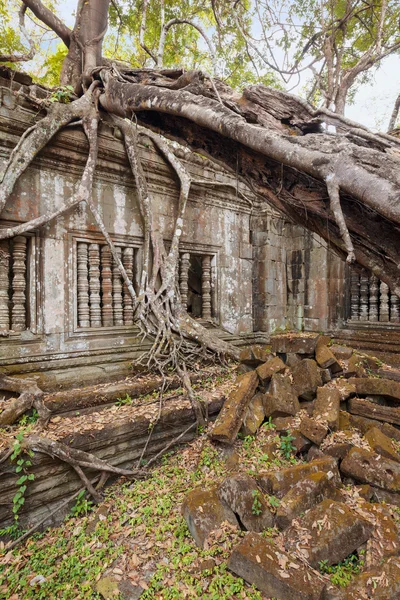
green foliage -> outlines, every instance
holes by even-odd
[[[269,430],[273,430],[275,429],[275,425],[272,421],[272,417],[270,416],[267,421],[265,421],[262,425],[263,428],[268,431]]]
[[[74,517],[86,516],[94,507],[94,503],[86,498],[86,491],[82,490],[78,495],[76,501],[74,505],[71,509],[71,515]]]
[[[253,515],[257,515],[258,516],[262,513],[261,494],[259,490],[255,489],[252,492],[253,501],[252,506],[252,511]]]
[[[320,561],[319,566],[320,573],[329,575],[332,583],[341,587],[346,587],[350,582],[354,575],[360,573],[364,564],[363,556],[364,552],[363,550],[358,553],[353,553],[344,560],[336,565],[328,565],[328,560]]]
[[[118,406],[132,405],[133,401],[131,397],[130,397],[127,393],[124,398],[117,398],[117,400],[115,404]]]
[[[26,414],[22,415],[18,422],[19,426],[24,426],[34,424],[36,423],[39,417],[38,413],[36,409],[33,409],[32,414]]]
[[[52,93],[49,99],[50,102],[57,102],[66,104],[71,102],[74,96],[73,91],[73,87],[69,85],[60,87]]]
[[[275,496],[271,495],[269,496],[268,497],[268,501],[271,507],[274,508],[278,508],[280,504],[280,500]]]
[[[295,438],[288,433],[280,438],[280,444],[279,449],[280,453],[285,457],[283,458],[289,459],[291,458],[293,453],[296,449],[294,445],[292,443]]]

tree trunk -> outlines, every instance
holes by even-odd
[[[400,109],[400,94],[399,94],[395,102],[391,117],[389,122],[388,131],[389,132],[390,132],[395,129]]]

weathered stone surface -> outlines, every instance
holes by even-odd
[[[300,424],[300,432],[306,437],[319,446],[328,433],[328,427],[325,421],[318,420],[315,418],[306,416],[302,420]]]
[[[278,436],[274,435],[267,439],[266,443],[262,445],[262,450],[269,458],[273,458],[278,452],[280,447],[280,441]]]
[[[400,403],[400,382],[386,379],[374,378],[351,378],[349,383],[355,385],[357,394],[362,395],[382,395]]]
[[[400,492],[400,465],[395,461],[385,458],[378,454],[359,448],[354,447],[348,454],[342,462],[340,466],[340,470],[344,475],[352,478],[362,483],[368,483],[380,488],[393,492]]]
[[[273,419],[273,424],[275,425],[275,429],[277,433],[283,432],[287,432],[293,430],[297,425],[297,421],[295,417],[277,417]]]
[[[259,365],[264,363],[269,360],[270,356],[270,351],[264,346],[260,346],[254,345],[241,350],[239,361],[244,364],[252,367],[256,367]]]
[[[239,377],[235,387],[230,393],[219,415],[218,416],[211,434],[211,438],[216,441],[231,444],[234,442],[241,426],[249,404],[256,390],[258,383],[258,376],[254,370]]]
[[[346,411],[340,410],[339,415],[339,430],[343,431],[348,430],[351,428],[350,414]]]
[[[264,385],[271,380],[271,378],[275,373],[279,373],[284,371],[286,367],[285,363],[278,357],[274,357],[269,360],[261,365],[257,367],[256,371],[262,384]]]
[[[349,381],[344,379],[337,379],[335,382],[335,386],[338,390],[340,394],[340,398],[341,402],[342,402],[348,399],[348,398],[356,393],[356,388],[354,384],[349,383]]]
[[[373,504],[368,501],[359,502],[359,507],[362,512],[362,515],[374,525],[374,533],[366,547],[365,561],[368,566],[381,564],[382,560],[391,556],[398,556],[400,549],[400,545],[399,528],[388,507],[380,504]]]
[[[312,359],[305,359],[292,369],[293,382],[295,394],[305,400],[312,400],[315,396],[317,388],[322,385],[321,376],[316,362]]]
[[[367,570],[357,575],[345,589],[339,589],[334,586],[328,586],[323,596],[323,600],[398,600],[400,597],[400,558],[389,558],[380,565]]]
[[[329,383],[332,379],[332,377],[331,373],[329,369],[320,369],[320,372],[322,383],[323,384]]]
[[[292,367],[299,363],[302,359],[302,355],[299,355],[295,353],[286,353],[285,356],[285,362],[288,367]]]
[[[337,360],[346,360],[350,359],[353,353],[353,349],[349,347],[341,345],[333,344],[330,347],[331,352],[333,353]]]
[[[396,493],[381,489],[371,485],[372,495],[372,499],[376,502],[382,503],[389,504],[400,507],[400,493]]]
[[[296,395],[294,393],[289,378],[284,375],[284,374],[273,374],[269,389],[269,393],[264,395],[264,408],[266,417],[274,417],[294,416],[300,409],[300,405]]]
[[[375,419],[379,421],[383,421],[398,425],[400,425],[400,408],[395,407],[383,406],[373,403],[363,399],[355,398],[351,398],[348,402],[348,409],[350,413],[371,419]]]
[[[102,596],[106,600],[114,599],[117,597],[123,600],[138,600],[145,589],[138,585],[134,585],[127,579],[117,579],[114,575],[110,575],[101,578],[96,584],[95,588],[96,592]]]
[[[288,333],[286,334],[279,334],[271,336],[271,347],[273,353],[289,353],[313,355],[315,351],[316,344],[320,335],[316,333],[297,334],[299,333]]]
[[[314,405],[313,416],[326,421],[330,430],[335,431],[339,429],[340,396],[339,391],[334,387],[317,387],[317,397]]]
[[[332,473],[333,477],[331,477],[333,485],[339,485],[341,482],[337,466],[336,460],[330,457],[323,457],[304,464],[297,465],[289,468],[274,472],[260,472],[257,476],[257,481],[261,488],[267,492],[281,498],[290,491],[293,485],[309,476],[310,474],[318,472]]]
[[[292,556],[283,552],[272,542],[255,533],[249,533],[234,549],[228,563],[228,568],[264,593],[269,598],[279,598],[279,600],[320,600],[325,584],[316,574],[306,568],[305,565]]]
[[[344,368],[344,376],[347,378],[362,378],[367,377],[367,373],[364,366],[362,358],[358,354],[353,354],[350,359],[342,361]]]
[[[291,442],[295,449],[294,453],[297,454],[303,453],[308,451],[312,444],[312,443],[308,438],[304,437],[298,429],[290,431],[290,435],[294,438]]]
[[[251,400],[248,407],[241,427],[241,431],[244,436],[250,435],[254,435],[258,429],[261,425],[265,417],[264,404],[264,394],[260,393],[256,393]]]
[[[318,567],[318,563],[323,560],[327,560],[329,565],[336,564],[345,558],[369,539],[373,529],[372,524],[352,511],[343,503],[325,499],[319,505],[312,509],[303,517],[299,521],[299,528],[292,526],[285,530],[284,535],[285,548],[290,551],[297,549],[301,550],[305,557],[314,568]],[[308,536],[303,535],[305,529]]]
[[[348,453],[354,446],[354,433],[348,430],[340,431],[340,437],[336,436],[328,436],[324,441],[321,447],[321,449],[325,454],[341,460],[345,458]]]
[[[325,457],[327,455],[323,452],[322,452],[318,446],[313,444],[307,454],[306,458],[307,462],[311,462],[316,459]]]
[[[291,524],[292,520],[319,503],[326,498],[334,499],[337,493],[332,483],[333,473],[319,472],[311,474],[302,480],[297,482],[282,499],[276,514],[276,524],[281,529],[285,529]]]
[[[228,505],[231,509],[239,518],[244,527],[249,531],[253,531],[260,532],[268,528],[273,527],[274,521],[274,517],[257,485],[256,480],[245,474],[237,474],[225,479],[219,487],[218,492],[219,498]],[[258,502],[255,510],[254,505],[255,497]],[[256,513],[260,510],[260,514]]]
[[[396,449],[391,439],[385,435],[382,431],[375,427],[368,430],[364,437],[367,440],[373,451],[383,456],[383,457],[391,459],[397,462],[400,462],[400,455]]]
[[[338,362],[336,358],[329,348],[325,345],[321,344],[317,344],[315,354],[316,360],[319,366],[323,369],[330,368],[333,373],[342,371],[342,368]]]
[[[379,424],[379,426],[384,434],[390,438],[391,438],[399,442],[400,442],[400,430],[397,428],[387,423],[382,423],[384,424]]]
[[[211,531],[217,529],[225,520],[238,527],[240,526],[232,510],[220,500],[216,487],[210,490],[205,490],[198,488],[188,493],[182,505],[182,514],[186,521],[190,532],[199,548],[204,548],[204,545]]]

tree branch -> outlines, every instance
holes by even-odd
[[[23,3],[33,12],[35,16],[57,34],[68,48],[70,44],[71,30],[49,9],[39,0],[23,0]]]

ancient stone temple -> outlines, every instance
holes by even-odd
[[[270,333],[282,327],[316,331],[341,330],[344,337],[355,330],[370,340],[370,331],[391,331],[390,344],[395,344],[395,333],[399,323],[399,301],[382,282],[364,272],[348,268],[323,240],[286,220],[264,204],[230,173],[203,157],[176,149],[198,183],[193,186],[180,245],[179,285],[182,297],[192,315],[237,343],[266,339]],[[45,226],[0,242],[0,370],[8,374],[34,374],[45,389],[69,386],[77,382],[92,383],[128,374],[133,359],[144,349],[133,322],[133,307],[105,240],[83,204]],[[0,218],[0,227],[11,227],[59,207],[71,197],[87,156],[87,143],[82,131],[67,128],[46,147],[18,183]],[[134,184],[121,141],[113,129],[103,126],[101,130],[100,158],[95,183],[95,200],[133,284],[137,289],[143,239],[141,221]],[[36,114],[22,96],[35,91],[27,76],[16,74],[13,80],[0,78],[0,147],[2,166],[22,134],[34,121]],[[168,247],[177,203],[177,187],[172,171],[151,145],[141,147],[149,187],[156,206],[157,222]]]

